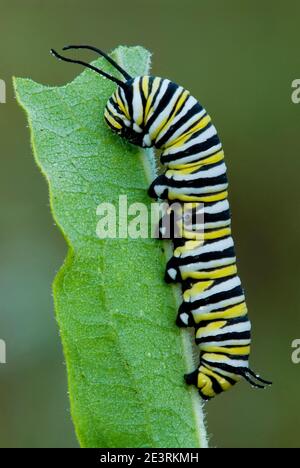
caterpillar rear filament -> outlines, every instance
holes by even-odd
[[[105,120],[113,131],[130,142],[144,148],[154,147],[161,152],[161,162],[166,171],[155,179],[148,190],[151,197],[166,200],[170,207],[175,203],[183,208],[188,208],[192,222],[198,211],[203,211],[204,219],[203,239],[199,239],[192,230],[185,229],[183,216],[177,214],[177,225],[181,234],[180,239],[173,235],[174,253],[167,265],[165,279],[169,282],[178,282],[182,284],[183,300],[178,312],[177,323],[180,327],[194,326],[195,338],[200,351],[199,367],[185,377],[186,383],[195,385],[203,399],[207,400],[230,388],[243,378],[255,387],[262,388],[270,384],[254,373],[249,367],[249,359],[251,339],[251,325],[248,317],[244,292],[237,272],[235,251],[231,231],[231,219],[228,200],[228,184],[223,149],[215,127],[206,111],[188,91],[167,79],[150,76],[132,77],[107,55],[99,49],[89,46],[68,46],[63,49],[90,49],[105,57],[124,77],[123,81],[87,63],[62,56],[56,52],[51,51],[57,58],[86,66],[116,83],[117,89],[109,100],[105,110]]]

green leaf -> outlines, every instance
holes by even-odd
[[[34,156],[49,184],[51,206],[54,218],[64,235],[69,247],[68,256],[54,283],[55,308],[67,366],[71,411],[79,441],[82,447],[195,447],[207,446],[201,404],[195,389],[185,387],[182,374],[193,369],[190,337],[186,331],[181,332],[174,323],[179,299],[179,290],[165,284],[163,280],[166,258],[160,242],[154,239],[99,239],[96,234],[96,227],[100,217],[95,213],[100,202],[110,202],[118,206],[119,195],[127,195],[129,204],[139,202],[150,207],[151,201],[147,195],[147,188],[154,175],[154,154],[146,153],[122,140],[108,129],[103,118],[105,105],[116,85],[86,69],[73,82],[62,87],[46,87],[27,79],[14,79],[17,99],[26,112],[29,120]],[[120,47],[114,53],[114,57],[132,75],[147,74],[150,62],[150,53],[139,47]],[[102,58],[93,63],[111,73],[116,73]]]

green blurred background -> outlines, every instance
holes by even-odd
[[[168,77],[188,88],[210,112],[224,143],[231,186],[230,196],[240,272],[246,289],[253,328],[252,366],[274,382],[274,387],[265,391],[255,391],[244,384],[207,404],[207,424],[212,447],[300,447],[299,425],[300,421],[300,367],[291,362],[291,341],[300,337],[300,318],[298,301],[299,261],[299,206],[300,106],[291,103],[291,81],[300,77],[299,34],[300,3],[296,0],[243,0],[177,1],[161,0],[143,1],[53,0],[46,2],[35,0],[1,0],[0,48],[1,52],[0,77],[7,82],[7,103],[0,105],[1,151],[0,192],[1,196],[0,265],[0,337],[7,342],[7,365],[0,365],[0,446],[5,447],[77,447],[69,411],[64,360],[53,312],[51,283],[65,256],[66,246],[51,218],[46,184],[33,161],[25,117],[14,99],[11,81],[12,75],[30,77],[39,82],[52,85],[64,84],[82,70],[78,67],[56,62],[49,54],[50,47],[58,48],[69,43],[88,43],[109,50],[120,44],[145,46],[153,52],[153,74]]]

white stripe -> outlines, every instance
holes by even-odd
[[[174,161],[170,161],[166,164],[170,169],[175,166],[192,162],[200,161],[202,159],[207,156],[209,156],[221,150],[222,146],[221,142],[220,144],[213,146],[207,150],[193,155],[182,157],[183,158],[174,159]],[[182,148],[178,148],[177,154],[181,152]],[[162,158],[166,155],[164,151],[161,156]],[[174,156],[176,157],[176,155],[174,152]]]
[[[186,313],[182,313],[181,315],[180,313],[180,318],[183,323],[187,325],[188,325],[189,315]]]
[[[199,188],[187,186],[185,187],[168,187],[171,192],[177,194],[186,194],[190,195],[191,193],[194,194],[201,194],[214,193],[225,190],[228,186],[228,182],[223,184],[219,184],[211,186],[207,186]]]
[[[199,171],[192,174],[180,174],[180,171],[178,171],[178,174],[173,175],[168,175],[168,173],[166,173],[166,177],[169,179],[177,181],[183,181],[198,180],[203,178],[207,178],[216,177],[225,173],[226,173],[226,167],[225,163],[223,163],[213,168],[206,170],[199,170]]]
[[[210,288],[210,289],[203,291],[202,292],[192,296],[190,296],[189,301],[184,301],[187,302],[193,302],[210,297],[218,293],[232,290],[236,287],[241,285],[241,283],[240,279],[237,275],[236,277],[224,281],[217,285]]]
[[[201,133],[197,137],[190,140],[189,140],[178,148],[178,147],[173,148],[169,147],[164,153],[164,155],[169,155],[176,154],[179,150],[183,151],[197,144],[200,144],[206,141],[213,136],[217,134],[216,128],[212,124],[209,128]]]
[[[222,227],[226,227],[230,226],[232,220],[228,219],[227,220],[215,222],[207,223],[203,222],[196,224],[191,224],[187,222],[186,230],[195,231],[199,232],[199,231],[203,232],[208,229],[218,228]],[[178,222],[178,226],[182,227],[186,223],[182,222]]]
[[[162,98],[165,93],[170,82],[170,80],[164,79],[163,79],[161,83],[161,87],[159,92],[154,102],[152,102],[152,107],[151,105],[152,110],[151,115],[149,114],[147,121],[148,122],[151,117],[155,112]],[[159,115],[154,122],[161,121],[161,119],[159,119],[160,115]],[[151,137],[151,133],[149,131],[150,135]]]
[[[125,125],[129,127],[130,126],[130,122],[128,120],[125,116],[126,115],[118,113],[112,104],[108,101],[107,105],[107,109],[111,111],[112,115],[115,116],[119,117],[123,122],[124,120]]]
[[[200,118],[206,114],[206,110],[204,108],[202,111],[198,113],[191,117],[187,123],[183,125],[174,133],[171,136],[164,145],[164,146],[168,146],[183,132],[185,128],[187,128],[193,124],[197,119],[198,118]],[[174,125],[183,117],[184,117],[195,104],[197,104],[197,100],[193,97],[192,96],[188,96],[186,101],[183,107],[173,120],[171,124]],[[162,138],[168,130],[169,129],[164,129],[162,133],[160,134],[160,138]]]
[[[229,203],[227,199],[222,201],[217,202],[210,206],[205,206],[204,209],[204,213],[212,214],[219,213],[220,213],[229,209]]]
[[[218,303],[202,306],[192,311],[192,314],[196,322],[197,322],[196,318],[200,317],[205,314],[216,312],[226,307],[233,306],[242,302],[246,299],[244,295],[240,295],[235,297],[220,301]]]
[[[229,226],[231,223],[231,221],[232,220],[228,219],[227,220],[215,222],[207,223],[204,222],[204,230],[209,229],[211,229],[216,228]],[[195,228],[196,229],[198,229],[196,225]]]
[[[215,347],[234,346],[232,347],[241,346],[249,346],[251,342],[251,340],[250,339],[246,340],[242,340],[236,339],[234,340],[226,340],[218,342],[219,341],[212,341],[208,343],[200,343],[199,345],[201,349],[201,345]]]
[[[139,86],[140,78],[136,78],[133,83],[133,98],[132,102],[133,112],[133,118],[135,126],[137,129],[141,129],[140,125],[137,124],[137,120],[140,120],[143,108],[141,95],[140,93]]]
[[[243,322],[231,325],[225,326],[224,327],[213,330],[208,330],[200,328],[197,330],[196,337],[198,338],[213,337],[229,333],[240,333],[251,330],[251,325],[249,320],[245,321],[247,322]],[[219,320],[222,321],[222,319]]]
[[[248,368],[248,360],[238,360],[230,358],[229,356],[221,355],[219,360],[215,360],[211,357],[211,353],[206,353],[201,357],[210,363],[215,364],[217,365],[218,363],[225,364],[229,365],[233,367],[239,367]]]
[[[182,87],[179,87],[175,92],[168,105],[164,108],[163,112],[160,113],[154,121],[149,129],[149,133],[152,140],[154,139],[153,137],[153,133],[155,133],[157,129],[160,125],[170,114],[177,100],[183,89]],[[161,130],[156,138],[156,141],[158,141],[160,137],[162,131],[165,127],[164,125],[163,129]],[[169,127],[169,124],[168,126],[166,122],[167,127]]]
[[[153,103],[153,98],[155,95],[159,87],[160,83],[162,79],[158,77],[155,77],[155,79],[153,81],[151,92],[148,98],[148,101],[151,103],[149,111],[146,119],[145,124],[147,124],[147,123],[153,114],[154,110],[153,107],[154,101]]]
[[[124,105],[125,108],[128,109],[128,115],[129,113],[129,108],[127,99],[125,93],[123,89],[119,87],[119,89],[118,87],[119,93],[121,97],[121,99],[120,99]]]
[[[177,271],[173,268],[169,268],[167,272],[171,279],[172,278],[174,280],[175,280],[177,273]]]
[[[169,148],[174,144],[177,139],[184,135],[184,134],[191,126],[195,124],[203,118],[206,114],[206,110],[202,108],[202,111],[193,115],[189,120],[178,128],[171,136],[164,145],[164,147],[168,147]],[[188,107],[186,103],[183,110],[186,112],[182,111],[179,115],[180,118],[187,114],[187,113],[192,106],[196,104],[194,102],[193,105],[189,105]],[[171,123],[172,127],[174,124],[175,126],[177,121],[179,121],[179,118],[175,118]]]
[[[216,368],[206,363],[205,362],[205,367],[206,367],[213,371],[217,372],[217,373],[222,375],[222,376],[231,378],[235,380],[240,380],[242,377],[236,374],[228,372],[222,369]]]
[[[193,263],[186,265],[180,266],[180,269],[181,273],[186,272],[195,271],[199,271],[211,268],[216,268],[221,266],[228,265],[235,263],[236,259],[236,257],[229,257],[231,258],[226,258],[204,262],[199,262]]]
[[[187,250],[186,252],[182,253],[178,256],[176,257],[183,258],[192,257],[198,255],[211,252],[222,251],[231,247],[234,245],[232,237],[231,236],[224,239],[222,239],[212,243],[202,245],[192,250]]]

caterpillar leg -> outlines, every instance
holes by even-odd
[[[166,199],[167,197],[167,193],[168,189],[166,185],[167,180],[164,174],[158,176],[151,184],[148,190],[148,193],[149,197],[156,199],[160,198],[162,199]]]
[[[223,392],[228,390],[238,382],[238,378],[234,378],[226,376],[219,374],[216,370],[212,370],[200,364],[199,368],[191,373],[184,376],[185,380],[188,385],[194,385],[198,390],[200,395],[203,400],[207,401],[213,398],[217,395]]]
[[[255,388],[265,389],[268,386],[272,385],[272,382],[262,379],[259,375],[255,373],[249,368],[247,368],[241,372],[242,377],[248,382]]]
[[[223,377],[231,383],[233,381],[237,382],[243,378],[248,382],[255,388],[263,389],[268,386],[272,383],[263,379],[258,375],[253,372],[248,366],[248,358],[242,359],[241,354],[238,358],[236,355],[229,356],[229,355],[207,352],[202,354],[201,361],[204,367]]]
[[[195,325],[195,323],[192,315],[190,311],[186,308],[184,303],[179,307],[177,316],[176,323],[177,326],[182,328],[191,327]]]
[[[174,257],[172,257],[168,262],[166,267],[165,276],[165,281],[168,283],[176,282],[180,282],[181,278],[181,277],[178,266],[178,259],[177,259]]]
[[[197,369],[190,373],[184,375],[184,379],[187,385],[193,385],[197,387],[198,381],[198,376],[199,372],[198,367]]]

